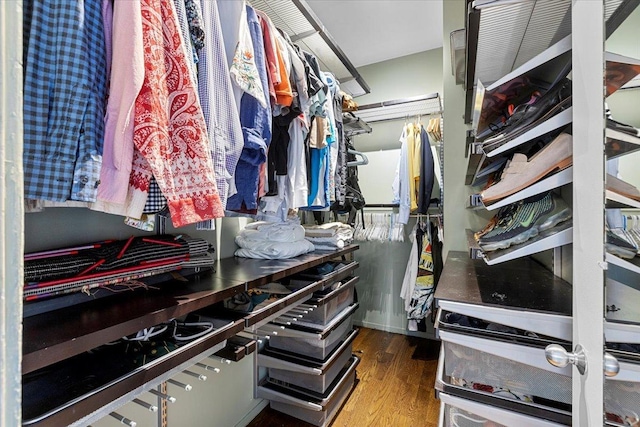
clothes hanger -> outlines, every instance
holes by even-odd
[[[350,167],[368,165],[369,161],[366,155],[361,152],[355,150],[349,149],[348,148],[347,152],[354,155],[361,158],[359,159],[361,160],[347,162],[347,166]]]

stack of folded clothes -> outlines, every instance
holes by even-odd
[[[98,242],[80,246],[26,254],[24,266],[24,297],[27,301],[75,292],[89,293],[91,289],[116,285],[124,285],[135,280],[179,270],[186,267],[212,267],[215,261],[210,252],[210,246],[206,240],[185,236],[161,235],[150,237],[132,237],[126,240]]]
[[[295,257],[315,250],[313,245],[305,239],[305,230],[301,225],[293,221],[281,223],[274,223],[258,221],[247,225],[235,238],[235,242],[240,248],[236,250],[235,255],[241,257],[263,259],[285,259]]]
[[[352,227],[346,224],[338,222],[334,222],[315,226],[304,225],[305,238],[314,245],[315,250],[333,250],[340,249],[349,244],[353,239],[353,235],[354,231]]]

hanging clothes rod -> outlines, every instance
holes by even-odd
[[[435,100],[440,100],[439,93],[433,93],[426,95],[420,95],[418,96],[381,102],[368,104],[358,106],[358,112],[369,109],[386,107],[422,101]]]
[[[393,100],[359,106],[355,113],[360,118],[370,123],[375,122],[403,119],[415,116],[426,116],[443,113],[440,95],[437,92],[432,94]]]

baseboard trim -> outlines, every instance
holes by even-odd
[[[235,427],[245,427],[251,423],[269,403],[269,401],[265,399],[261,399],[259,403],[251,410],[237,423]]]

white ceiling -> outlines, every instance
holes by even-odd
[[[328,31],[353,64],[358,67],[440,47],[442,47],[443,15],[442,0],[306,0],[309,5],[319,18]]]

